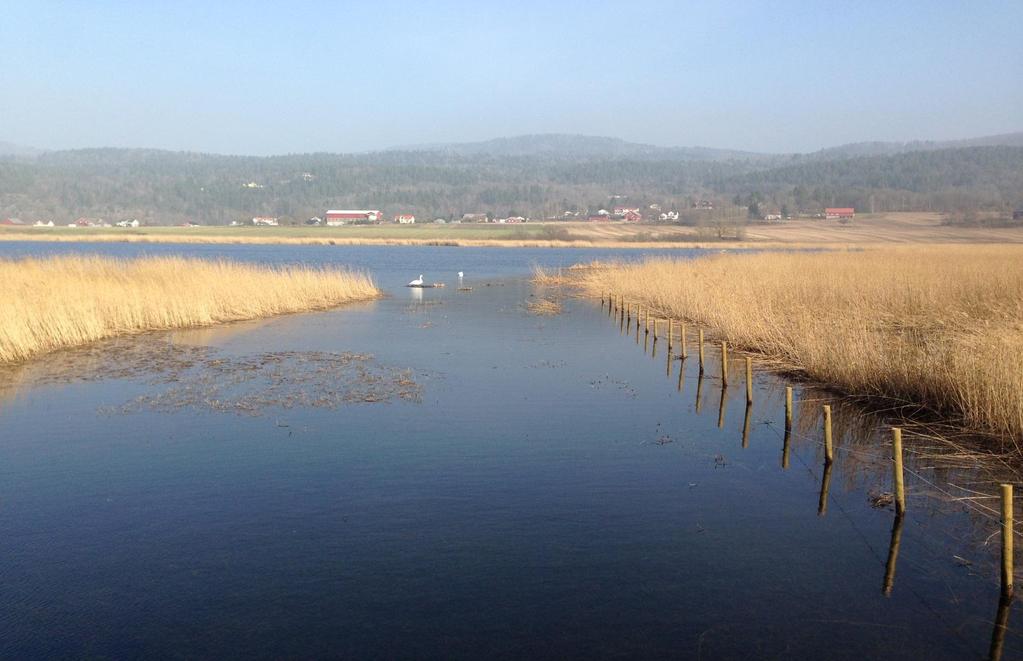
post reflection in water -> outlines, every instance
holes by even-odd
[[[673,357],[670,348],[666,352],[667,356],[666,357],[666,374],[669,379],[671,378],[672,370],[672,361]]]
[[[727,386],[722,385],[719,406],[719,415],[717,424],[718,428],[723,428],[725,423],[725,419],[727,399]]]
[[[1005,638],[1008,628],[1008,623],[1013,599],[1012,595],[1002,591],[1001,593],[993,629],[991,643],[988,657],[989,661],[1000,661],[1002,658]]]
[[[882,593],[886,596],[890,596],[893,589],[896,566],[902,534],[904,519],[904,514],[896,514],[893,524],[888,556],[886,564]]]
[[[749,447],[749,438],[751,419],[752,404],[747,403],[745,410],[744,420],[742,434],[742,448],[744,449]]]
[[[828,499],[831,477],[832,463],[825,461],[818,507],[818,516],[825,516],[827,512]]]
[[[704,379],[704,375],[702,371],[699,373],[696,393],[695,408],[696,413],[698,414],[701,412],[702,404],[702,392]]]

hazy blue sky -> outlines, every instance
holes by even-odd
[[[701,145],[768,151],[806,151],[850,141],[956,138],[1023,130],[1023,2],[872,1],[742,2],[381,2],[44,2],[37,0],[0,0],[0,140],[41,147],[136,146],[252,154],[316,151],[358,151],[410,143],[474,140],[527,133],[587,133],[665,145]]]

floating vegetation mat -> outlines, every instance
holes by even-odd
[[[541,316],[551,316],[561,314],[563,308],[560,302],[551,299],[542,298],[528,302],[526,307],[530,314]]]
[[[134,341],[122,340],[109,342],[100,347],[54,354],[30,369],[0,373],[0,389],[9,393],[20,388],[111,379],[141,379],[151,390],[122,405],[101,407],[103,413],[118,414],[146,411],[173,412],[187,409],[259,415],[269,408],[336,408],[346,404],[371,403],[399,400],[417,402],[421,400],[422,386],[416,381],[414,371],[381,365],[373,355],[347,352],[289,351],[227,356],[213,347],[167,343]]]

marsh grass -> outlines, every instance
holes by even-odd
[[[560,314],[563,309],[562,305],[559,301],[547,298],[538,298],[527,303],[527,309],[531,314],[539,316],[552,316]]]
[[[77,346],[104,338],[150,330],[189,327],[332,307],[343,303],[374,298],[380,294],[369,275],[342,270],[295,267],[276,268],[228,262],[170,257],[159,257],[124,260],[106,258],[73,256],[35,259],[0,260],[0,299],[3,303],[3,313],[0,317],[0,363],[17,361],[58,348]]]
[[[778,365],[851,396],[888,399],[892,406],[927,410],[959,422],[968,428],[1007,437],[1018,444],[1023,431],[1023,246],[914,246],[848,252],[721,255],[695,260],[652,259],[642,263],[579,271],[575,277],[593,297],[610,292],[658,309],[661,313],[713,328],[738,348],[762,353]]]

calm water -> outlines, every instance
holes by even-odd
[[[525,304],[540,295],[524,278],[533,263],[556,267],[635,251],[430,248],[0,244],[0,255],[76,250],[119,255],[181,253],[276,263],[343,263],[370,270],[391,297],[334,311],[141,337],[53,355],[1,374],[0,407],[0,657],[56,656],[551,658],[983,658],[988,655],[998,604],[996,525],[911,477],[909,509],[892,563],[893,512],[871,506],[870,496],[890,488],[884,447],[870,436],[877,422],[841,407],[835,415],[840,451],[827,477],[822,470],[817,394],[801,392],[796,433],[783,454],[783,382],[760,374],[748,417],[739,367],[723,395],[714,349],[702,382],[694,358],[681,363],[621,332],[594,301],[563,298],[563,315],[531,316]],[[1004,659],[1023,656],[1018,609],[1011,611]],[[912,460],[909,466],[938,485],[958,475]],[[448,287],[423,291],[400,287],[419,273]],[[457,292],[458,269],[472,292]]]

